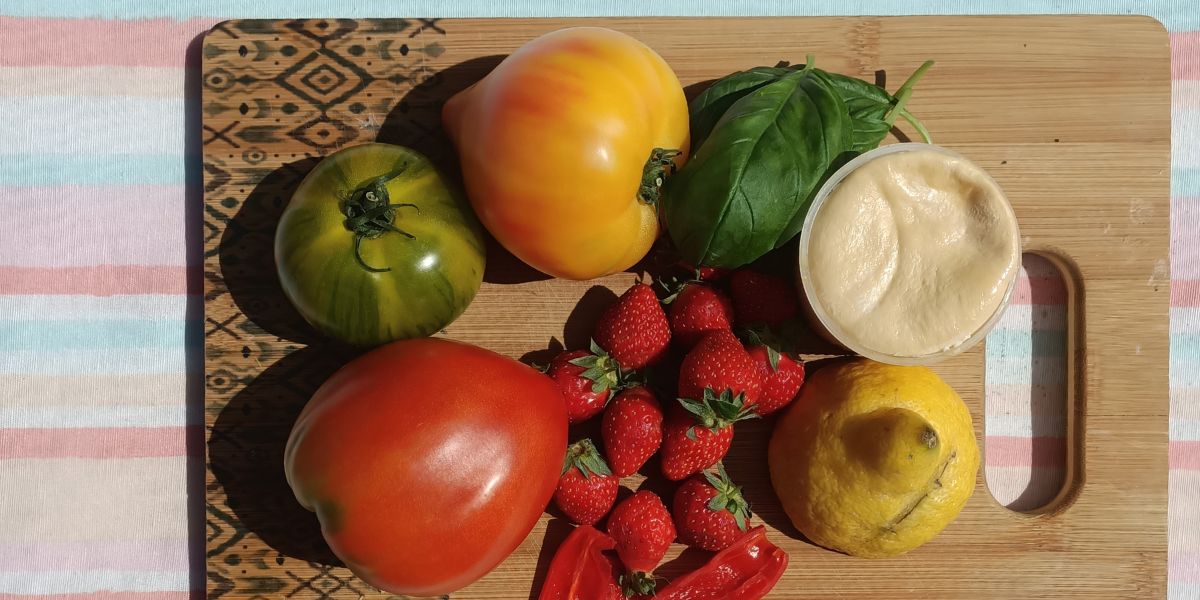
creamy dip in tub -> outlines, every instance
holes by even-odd
[[[896,364],[926,364],[962,351],[984,338],[1009,300],[1020,264],[1020,238],[1016,218],[1006,196],[993,179],[978,166],[954,152],[928,144],[905,143],[883,147],[861,155],[834,174],[819,191],[808,214],[801,234],[799,271],[806,309],[815,328],[829,339],[868,358]]]

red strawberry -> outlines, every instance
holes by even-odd
[[[763,378],[762,386],[755,409],[759,416],[767,416],[789,405],[796,397],[805,379],[805,372],[803,363],[793,359],[789,354],[777,351],[774,347],[766,345],[751,346],[747,352],[756,363]]]
[[[717,330],[706,334],[683,359],[680,367],[678,383],[678,396],[695,400],[703,398],[706,388],[718,394],[725,390],[731,390],[734,395],[741,395],[746,405],[752,405],[757,401],[761,385],[761,373],[736,336],[730,330]]]
[[[731,272],[729,268],[718,267],[702,266],[696,269],[697,275],[702,280],[712,282],[724,280]]]
[[[664,427],[664,436],[660,454],[663,474],[670,480],[679,480],[708,468],[720,461],[729,450],[733,437],[733,422],[755,417],[752,407],[746,404],[742,396],[734,396],[728,389],[716,396],[711,389],[706,389],[700,401],[683,398],[668,413]]]
[[[737,325],[764,324],[775,327],[795,317],[799,310],[799,302],[794,283],[782,277],[742,268],[733,273],[730,284]]]
[[[669,512],[659,497],[651,491],[641,490],[617,505],[607,523],[607,530],[615,543],[618,556],[630,573],[621,579],[627,596],[637,594],[652,594],[656,585],[650,573],[662,559],[677,535]]]
[[[695,274],[697,279],[708,282],[715,282],[723,280],[730,274],[731,270],[727,268],[704,266],[695,267],[684,261],[679,261],[676,265]]]
[[[595,341],[614,358],[621,368],[627,370],[638,370],[658,360],[667,350],[671,333],[666,314],[650,286],[638,283],[632,286],[611,306],[602,314],[595,330]]]
[[[555,382],[563,396],[566,405],[569,422],[573,424],[584,421],[599,413],[604,407],[610,396],[610,391],[620,385],[620,370],[612,359],[597,346],[593,345],[592,352],[581,350],[563,352],[554,358],[548,368],[547,373]]]
[[[751,515],[748,504],[743,497],[741,488],[732,483],[722,464],[718,463],[716,471],[707,470],[701,475],[695,475],[687,479],[677,490],[673,502],[673,514],[681,542],[710,551],[720,551],[736,541],[747,529],[747,522]]]
[[[602,418],[602,439],[614,476],[621,477],[632,475],[657,451],[662,441],[663,414],[660,405],[652,391],[644,387],[635,387],[622,392],[609,403]]]
[[[581,525],[593,525],[609,512],[615,501],[619,485],[618,478],[614,477],[590,439],[584,439],[568,447],[565,458],[562,472],[554,497],[555,502],[571,521]]]
[[[668,314],[674,340],[684,348],[690,348],[704,336],[707,332],[720,329],[731,330],[733,318],[732,303],[726,295],[712,287],[697,283],[687,283],[670,302]]]

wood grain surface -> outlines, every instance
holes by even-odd
[[[377,139],[416,147],[453,171],[453,153],[440,131],[437,114],[445,98],[482,76],[509,52],[540,33],[571,25],[603,25],[627,32],[653,47],[670,63],[691,95],[731,71],[816,55],[820,67],[870,79],[884,75],[891,90],[926,58],[937,60],[909,104],[941,144],[954,148],[988,169],[1011,196],[1027,249],[1046,254],[1065,270],[1069,284],[1069,482],[1055,502],[1035,514],[1012,513],[992,500],[982,476],[963,515],[934,541],[905,556],[883,560],[856,559],[813,546],[800,538],[782,513],[767,481],[764,446],[770,423],[741,423],[727,465],[792,563],[771,598],[1152,598],[1165,596],[1167,542],[1169,51],[1165,29],[1149,18],[1051,16],[854,18],[231,21],[215,26],[203,43],[202,113],[204,146],[208,587],[209,598],[387,598],[338,565],[321,540],[315,519],[296,504],[282,476],[282,449],[291,423],[313,390],[351,354],[317,340],[283,299],[275,279],[271,247],[275,221],[297,183],[319,157],[343,146]],[[516,357],[544,358],[554,342],[583,345],[597,313],[634,279],[632,271],[590,282],[548,280],[492,247],[484,286],[466,314],[443,333]],[[516,552],[489,575],[451,598],[534,598],[555,546],[570,527],[548,513]],[[937,368],[969,404],[983,441],[983,352],[980,347]],[[674,546],[661,572],[671,578],[700,563],[705,556]]]

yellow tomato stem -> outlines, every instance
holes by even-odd
[[[638,198],[643,203],[653,205],[657,204],[661,197],[661,192],[668,167],[673,174],[675,167],[673,159],[681,153],[678,149],[672,149],[654,148],[644,166],[642,179],[638,192]]]

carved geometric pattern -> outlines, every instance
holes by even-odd
[[[249,20],[222,22],[208,33],[202,47],[203,67],[200,75],[204,189],[207,482],[206,528],[209,599],[326,599],[393,598],[364,583],[338,562],[323,542],[314,516],[296,503],[282,475],[282,450],[293,420],[317,386],[349,357],[345,350],[314,347],[311,332],[283,297],[274,276],[273,241],[275,224],[290,195],[319,157],[345,146],[380,139],[414,146],[439,136],[437,58],[444,55],[445,30],[437,19],[315,20],[285,21]]]

